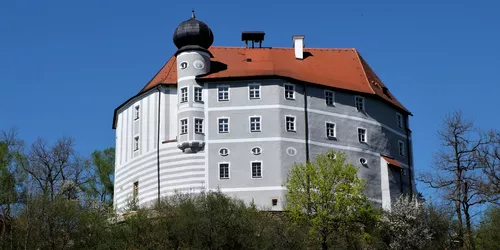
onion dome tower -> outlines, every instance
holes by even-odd
[[[177,147],[185,153],[196,153],[204,149],[205,143],[205,94],[207,88],[199,84],[196,80],[196,76],[209,73],[210,71],[210,58],[213,57],[208,48],[212,45],[214,38],[212,31],[204,22],[197,20],[193,10],[191,18],[179,24],[174,33],[173,37],[173,41],[178,49],[175,53],[177,65],[177,83],[178,111],[177,109],[178,127]]]

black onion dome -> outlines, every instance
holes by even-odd
[[[192,17],[189,19],[179,24],[174,33],[173,38],[174,43],[178,49],[180,49],[187,46],[191,47],[195,47],[199,46],[207,50],[212,44],[214,39],[213,33],[206,23],[205,23],[196,19],[193,11]]]

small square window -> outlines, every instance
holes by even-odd
[[[399,150],[399,154],[400,156],[404,156],[404,151],[405,151],[404,147],[404,143],[402,141],[398,141]]]
[[[403,129],[403,117],[400,113],[396,113],[397,117],[397,124],[398,128]]]
[[[285,99],[289,99],[291,100],[295,99],[295,85],[287,83],[285,83],[284,86],[284,91]]]
[[[229,179],[229,163],[219,163],[219,171],[220,179]]]
[[[249,87],[249,99],[260,99],[260,85],[258,84],[250,84]]]
[[[357,110],[360,111],[364,111],[365,109],[364,97],[358,96],[355,97],[355,102]]]
[[[329,122],[327,122],[326,125],[326,133],[328,138],[335,138],[336,136],[336,130],[335,123]]]
[[[183,87],[182,89],[181,87],[181,101],[179,102],[183,103],[188,101],[188,89],[187,87]]]
[[[262,162],[253,162],[251,163],[252,169],[252,178],[262,178]]]
[[[199,118],[195,118],[194,120],[195,124],[195,133],[200,134],[204,133],[203,132],[203,119]]]
[[[261,117],[250,117],[250,131],[253,132],[261,132]]]
[[[286,130],[289,131],[293,131],[291,132],[295,131],[296,128],[295,123],[295,117],[291,116],[286,116]]]
[[[181,121],[180,119],[181,125],[181,133],[179,134],[183,135],[188,133],[188,119],[182,119]]]
[[[229,87],[227,86],[219,86],[218,89],[218,100],[221,101],[229,101]]]
[[[218,121],[219,129],[219,133],[229,133],[229,118],[219,118]]]
[[[272,199],[272,206],[277,206],[278,204],[278,199]]]
[[[358,128],[358,138],[359,142],[364,143],[368,142],[367,141],[367,133],[366,129],[362,128]]]
[[[200,87],[195,87],[194,90],[194,96],[195,102],[201,102],[203,101],[202,92],[202,88]]]
[[[334,92],[330,91],[327,91],[326,89],[325,94],[325,99],[326,105],[331,106],[333,106],[335,101],[334,96]]]

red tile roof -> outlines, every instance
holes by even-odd
[[[209,49],[213,56],[212,61],[225,66],[220,69],[210,69],[215,72],[199,77],[199,79],[217,79],[235,77],[256,77],[275,76],[293,79],[340,89],[348,90],[366,94],[372,94],[378,96],[411,115],[409,111],[388,91],[382,82],[355,49],[334,49],[304,48],[304,60],[295,59],[294,48],[253,48],[231,47],[213,47]],[[177,74],[176,59],[173,55],[168,61],[139,93],[146,91],[160,84],[177,84]]]
[[[401,164],[397,161],[393,159],[383,156],[382,156],[388,163],[389,164],[399,168],[403,168]]]

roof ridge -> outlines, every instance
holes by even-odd
[[[295,48],[291,47],[268,47],[256,48],[252,48],[233,46],[212,46],[208,49],[210,50],[210,48],[219,49],[250,49],[254,50],[277,49],[292,50]],[[313,47],[307,48],[309,47],[304,47],[304,50],[339,50],[352,51],[356,51],[356,49],[354,48],[327,48],[317,47]]]

